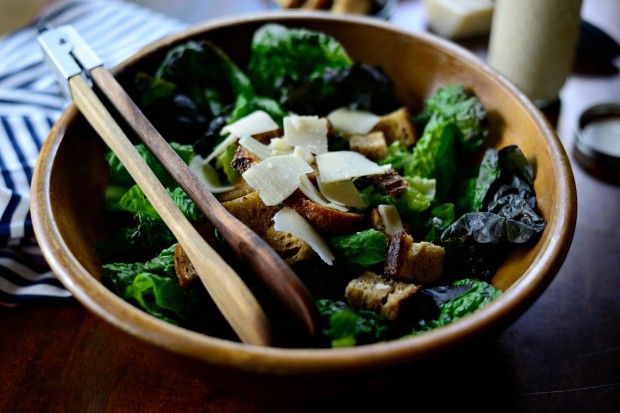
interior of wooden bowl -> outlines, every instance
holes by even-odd
[[[194,367],[205,369],[214,366],[230,373],[239,370],[253,374],[283,377],[310,373],[340,375],[374,367],[387,367],[428,357],[488,332],[501,330],[517,318],[539,296],[558,270],[569,248],[575,226],[576,200],[573,178],[564,149],[551,128],[530,102],[472,55],[449,43],[426,35],[412,35],[376,20],[313,14],[292,13],[284,15],[271,14],[212,22],[166,39],[146,49],[116,69],[122,82],[128,82],[137,68],[152,67],[163,55],[169,45],[191,38],[208,38],[225,50],[243,67],[247,59],[251,37],[256,28],[268,21],[323,31],[336,37],[355,60],[381,66],[395,82],[397,95],[406,105],[420,109],[425,98],[442,85],[460,83],[475,92],[489,112],[493,137],[496,148],[516,142],[534,164],[536,171],[535,187],[539,201],[538,207],[548,224],[537,245],[514,252],[495,276],[492,283],[507,292],[492,304],[475,314],[446,327],[418,336],[387,343],[340,350],[269,349],[253,347],[199,335],[154,319],[120,300],[98,282],[101,273],[100,262],[93,246],[108,234],[102,194],[106,185],[106,167],[103,157],[104,146],[73,107],[68,110],[53,130],[43,150],[33,182],[33,218],[38,239],[51,266],[63,282],[87,308],[117,328],[160,353],[169,353],[194,362]]]

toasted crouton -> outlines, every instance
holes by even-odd
[[[366,219],[364,214],[340,211],[324,206],[318,204],[308,199],[301,191],[297,190],[283,202],[284,205],[294,210],[308,221],[313,228],[333,234],[344,234],[356,232],[363,229]]]
[[[238,146],[231,162],[231,168],[241,175],[248,170],[252,166],[260,162],[260,159],[247,150],[241,146]]]
[[[394,142],[397,141],[407,146],[413,145],[416,141],[416,133],[412,122],[410,113],[407,107],[402,107],[402,108],[383,116],[375,126],[372,131],[382,131],[388,146]]]
[[[256,191],[251,193],[230,201],[223,202],[222,205],[234,216],[249,227],[259,236],[265,240],[289,265],[301,261],[311,258],[313,254],[312,248],[303,240],[291,234],[274,230],[273,216],[280,210],[277,206],[265,206]]]
[[[230,184],[235,188],[226,192],[216,194],[217,199],[221,202],[224,202],[232,200],[248,194],[255,191],[252,187],[250,187],[243,177],[239,176],[235,181]]]
[[[193,284],[199,278],[193,266],[181,245],[177,244],[174,256],[174,261],[175,271],[179,285],[183,288],[187,288]],[[215,227],[210,222],[205,219],[193,223],[194,226],[198,232],[210,246],[217,250],[221,246],[219,246],[215,236]]]
[[[375,161],[385,158],[387,156],[388,152],[386,141],[383,132],[380,131],[372,132],[366,135],[352,135],[349,140],[350,150],[360,153],[369,159]]]
[[[192,263],[182,247],[181,244],[177,244],[175,249],[174,260],[175,271],[179,285],[183,288],[187,288],[190,286],[199,278]]]
[[[276,138],[280,137],[284,134],[283,133],[282,129],[278,128],[273,130],[257,134],[252,135],[252,139],[253,138],[259,142],[265,144],[269,144],[269,143],[272,138]]]
[[[384,267],[384,276],[403,281],[424,284],[432,283],[440,277],[443,269],[443,262],[445,251],[443,247],[427,242],[414,243],[412,237],[403,230],[391,236],[389,244]]]
[[[378,209],[379,208],[373,208],[370,215],[370,221],[371,227],[377,231],[381,232],[385,234],[385,227],[382,216],[381,215]]]
[[[386,317],[391,320],[396,320],[401,312],[402,306],[422,288],[420,286],[403,282],[388,279],[371,272],[365,272],[359,277],[351,281],[347,286],[345,292],[345,296],[349,305],[358,308],[376,312]]]

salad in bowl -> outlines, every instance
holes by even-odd
[[[165,138],[228,211],[258,234],[293,268],[315,298],[321,321],[319,335],[308,339],[261,286],[247,278],[275,326],[276,345],[284,347],[352,347],[423,334],[478,311],[504,292],[491,282],[497,270],[512,251],[535,244],[548,223],[538,211],[533,167],[519,145],[491,146],[488,112],[471,85],[456,83],[441,85],[417,106],[403,102],[383,67],[355,61],[337,39],[320,31],[267,22],[253,33],[249,59],[241,66],[212,40],[189,40],[173,46],[151,71],[136,71],[130,93]],[[109,181],[106,192],[107,211],[118,229],[97,245],[105,285],[119,296],[159,319],[211,336],[237,340],[214,305],[183,250],[115,155],[108,151]],[[185,215],[217,251],[243,270],[217,231],[148,150],[142,144],[136,146]]]

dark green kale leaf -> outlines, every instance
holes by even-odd
[[[303,113],[308,115],[325,116],[334,110],[343,107],[371,112],[377,114],[385,114],[397,109],[399,105],[394,98],[392,82],[381,70],[362,63],[356,63],[348,67],[336,69],[327,69],[321,76],[300,84],[283,91],[280,102],[285,109],[295,113]]]
[[[348,56],[341,44],[331,37],[322,33],[298,28],[288,28],[279,24],[266,24],[256,31],[252,40],[250,60],[248,64],[248,72],[253,84],[260,95],[269,96],[276,96],[278,101],[292,89],[299,85],[322,75],[328,67],[334,69],[350,66],[353,62]]]
[[[486,151],[476,183],[472,188],[474,195],[468,196],[477,211],[464,213],[451,225],[442,232],[439,242],[446,248],[445,273],[460,273],[485,279],[489,278],[509,250],[506,246],[515,243],[526,243],[540,234],[546,226],[546,221],[535,212],[536,199],[533,187],[533,171],[526,158],[516,145],[510,145],[499,150],[491,149]]]
[[[123,212],[114,212],[111,217],[120,223],[118,227],[109,238],[97,244],[96,249],[103,262],[142,260],[146,260],[159,253],[162,249],[167,247],[176,242],[175,238],[161,219],[157,218],[151,218],[145,214],[138,214],[131,216]]]
[[[414,327],[413,334],[417,334],[446,325],[475,312],[488,304],[502,294],[501,290],[497,289],[487,282],[471,279],[464,279],[454,282],[449,285],[426,289],[422,292],[432,298],[439,310],[439,315],[435,318],[427,319],[423,318]]]
[[[140,72],[136,78],[136,88],[142,104],[147,115],[167,140],[194,144],[198,140],[199,153],[208,152],[218,143],[219,136],[213,130],[214,121],[220,119],[231,122],[259,109],[264,110],[277,120],[286,114],[275,100],[257,95],[249,78],[222,50],[209,41],[189,41],[171,48],[153,76]]]
[[[253,94],[253,89],[249,79],[231,60],[227,55],[211,42],[205,41],[200,42],[190,41],[172,48],[167,54],[164,60],[155,73],[155,77],[159,79],[165,79],[176,84],[180,89],[185,91],[200,108],[208,109],[212,117],[220,115],[224,107],[235,101],[236,97],[241,94],[246,95]]]
[[[496,196],[496,192],[501,186],[506,185],[516,189],[520,197],[524,199],[532,208],[535,208],[535,194],[533,188],[533,170],[527,159],[520,149],[515,145],[510,145],[498,150],[492,148],[487,150],[481,163],[475,189],[474,199],[471,210],[476,211],[487,210],[487,206],[492,196]]]
[[[497,214],[489,212],[476,212],[472,213],[467,213],[462,216],[442,233],[441,240],[444,243],[462,243],[470,241],[483,244],[490,243],[524,243],[528,241],[537,234],[544,228],[544,224],[537,222],[532,225],[525,222],[515,220],[503,217]],[[532,210],[526,217],[531,219]]]
[[[515,145],[509,145],[499,150],[491,149],[487,150],[479,171],[479,175],[475,189],[474,201],[472,209],[479,212],[466,213],[457,220],[452,226],[445,230],[441,237],[442,242],[449,243],[461,243],[471,241],[479,243],[525,243],[544,229],[547,222],[535,212],[536,200],[533,185],[533,172],[531,166],[519,148]]]
[[[144,112],[165,139],[183,143],[192,143],[197,137],[202,135],[207,127],[209,120],[206,112],[189,96],[187,91],[179,90],[176,84],[167,80],[158,78],[140,71],[136,76],[133,87],[135,90],[131,93]]]

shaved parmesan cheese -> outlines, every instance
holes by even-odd
[[[274,228],[278,231],[288,232],[300,238],[309,244],[312,248],[326,264],[333,265],[334,255],[325,241],[305,219],[291,208],[285,207],[274,215]]]
[[[214,168],[210,166],[207,160],[197,155],[189,162],[189,167],[197,177],[207,188],[211,193],[220,193],[229,191],[235,188],[234,186],[222,186],[218,173]]]
[[[255,139],[250,136],[243,136],[239,141],[239,145],[251,153],[255,156],[260,160],[264,160],[272,155],[271,150],[268,146],[261,143]]]
[[[365,208],[366,205],[355,185],[352,180],[345,180],[328,183],[323,182],[320,176],[317,180],[320,193],[329,201],[337,204],[360,208]]]
[[[366,135],[373,129],[380,119],[380,117],[370,112],[356,110],[352,110],[347,108],[339,108],[328,114],[327,117],[334,129],[339,132],[350,135]]]
[[[403,230],[403,224],[397,209],[394,205],[379,205],[378,210],[381,217],[385,232],[387,234],[391,236],[398,232]]]
[[[272,138],[270,141],[269,147],[273,156],[277,155],[281,155],[288,154],[292,153],[294,148],[283,140],[282,138]]]
[[[307,163],[297,156],[293,155],[283,155],[281,156],[274,156],[267,158],[261,162],[251,167],[241,175],[253,189],[257,190],[262,201],[268,206],[272,206],[277,205],[293,193],[300,185],[300,177],[307,173],[312,172],[312,169]]]
[[[322,154],[316,156],[317,166],[323,183],[328,183],[346,180],[363,176],[385,174],[385,169],[377,164],[371,161],[359,153],[350,151],[335,151]]]
[[[275,130],[279,127],[275,121],[264,111],[258,110],[222,128],[221,133],[222,135],[229,134],[233,135],[239,138],[240,137],[248,135],[254,135]]]
[[[301,184],[299,188],[310,200],[320,205],[333,209],[345,212],[349,210],[345,206],[330,202],[324,198],[322,194],[317,189],[306,175],[301,177]]]
[[[315,161],[313,160],[315,159],[313,154],[308,150],[304,148],[297,146],[294,149],[293,154],[297,156],[298,156],[309,164],[310,164]]]
[[[320,154],[327,153],[328,149],[327,136],[328,131],[327,120],[314,116],[304,116],[293,115],[285,117],[283,122],[285,139],[288,144],[304,148],[315,154]]]

